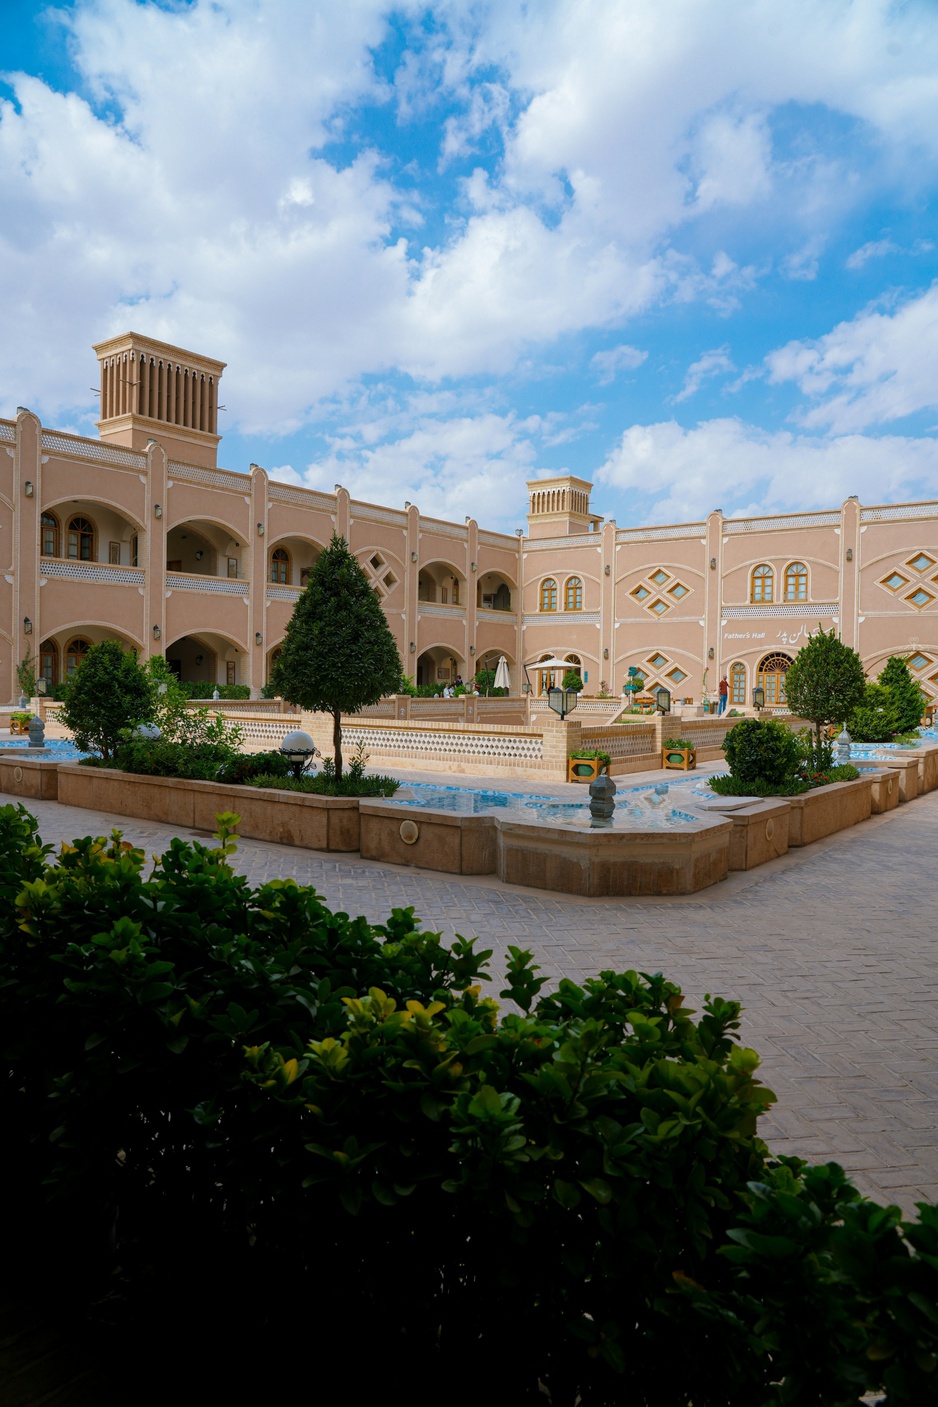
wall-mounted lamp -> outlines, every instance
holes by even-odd
[[[765,689],[761,686],[753,687],[752,694],[753,707],[758,710],[764,709],[765,703]]]
[[[852,561],[854,554],[852,548],[847,548],[846,553],[846,561]]]
[[[418,559],[418,553],[415,551],[411,551],[411,559],[412,563],[417,563]]]
[[[520,538],[524,536],[524,530],[520,528],[515,530],[515,535]]]
[[[465,515],[465,524],[469,524],[471,520],[471,515]]]
[[[258,630],[255,634],[255,641],[256,645],[260,646],[263,642],[263,634]]]
[[[340,492],[342,487],[340,484],[336,483],[334,486],[334,492],[336,493]]]
[[[603,653],[603,658],[608,660],[609,656],[609,652],[608,648],[604,648]]]
[[[203,662],[204,656],[200,654],[195,657],[194,663],[195,661],[196,666],[200,666]]]
[[[604,575],[608,577],[611,573],[611,567],[607,564],[604,568]]]
[[[24,632],[27,635],[32,633],[33,627],[31,619],[28,616],[24,618],[23,626]]]
[[[710,570],[716,570],[717,560],[715,556],[710,558]]]
[[[477,570],[477,563],[473,560],[470,565],[471,565],[471,572],[475,573]]]
[[[416,649],[415,642],[411,641],[409,645],[409,649],[411,653],[415,653]]]
[[[713,660],[715,655],[714,648],[710,647],[708,651],[708,659]]]
[[[31,481],[27,480],[24,485],[25,496],[30,499],[34,494],[34,489]]]
[[[476,648],[474,644],[469,647],[469,652],[470,656],[474,656],[476,652]]]
[[[158,641],[161,637],[161,629],[159,625],[154,625],[152,628],[153,639]]]
[[[263,522],[257,522],[257,533],[259,536],[263,536],[265,532],[265,528]]]
[[[249,465],[249,471],[258,470],[262,467],[252,461]]]
[[[159,520],[162,516],[162,509],[161,505],[157,503],[158,504],[154,504],[154,516]]]
[[[409,509],[412,506],[410,501],[409,500],[405,500],[404,505],[405,509]]]

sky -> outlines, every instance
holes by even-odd
[[[3,0],[0,4],[0,414],[25,404],[50,425],[95,435],[95,342],[131,329],[223,360],[220,464],[243,472],[253,460],[279,479],[327,489],[342,483],[357,498],[511,530],[524,524],[527,479],[569,471],[593,481],[592,509],[622,526],[695,520],[717,507],[734,516],[836,506],[851,493],[867,504],[938,496],[938,10],[936,0],[442,0],[434,4],[367,0]]]

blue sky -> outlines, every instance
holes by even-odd
[[[526,477],[569,470],[594,480],[593,508],[623,524],[838,504],[850,492],[869,503],[938,495],[938,8],[929,0],[567,0],[387,4],[362,0],[75,0],[55,6],[8,0],[0,8],[0,293],[7,316],[0,346],[0,409],[27,403],[47,421],[93,434],[95,367],[90,342],[131,328],[226,359],[221,463],[242,470],[252,460],[297,483],[347,485],[355,496],[510,528],[523,523]]]

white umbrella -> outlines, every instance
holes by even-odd
[[[529,669],[548,670],[552,669],[568,671],[577,667],[566,661],[555,657],[549,659],[533,661],[527,666]]]
[[[495,688],[510,690],[510,677],[506,657],[502,654],[499,658],[495,674],[494,685]]]

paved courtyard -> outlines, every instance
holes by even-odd
[[[256,882],[282,874],[313,885],[331,906],[381,922],[395,906],[413,906],[427,928],[481,937],[500,959],[511,942],[532,948],[549,977],[578,979],[606,967],[659,970],[681,984],[693,1006],[708,992],[743,1001],[743,1040],[761,1053],[763,1077],[780,1101],[760,1129],[774,1151],[843,1162],[863,1191],[911,1210],[917,1200],[938,1200],[938,826],[938,792],[749,874],[739,874],[691,898],[582,899],[501,885],[489,877],[461,879],[243,839],[235,863]],[[114,825],[151,852],[162,849],[175,833],[170,827],[37,802],[30,804],[47,841],[109,831]],[[546,790],[512,782],[509,790]],[[446,780],[409,774],[414,780]]]

